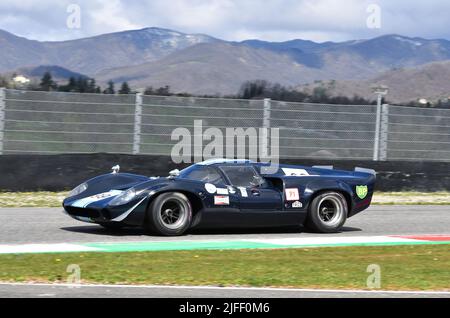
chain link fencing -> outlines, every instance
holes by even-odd
[[[394,106],[385,105],[381,107],[370,105],[335,105],[296,103],[266,100],[247,100],[164,96],[84,94],[70,93],[23,91],[0,89],[0,154],[112,153],[169,155],[178,140],[172,140],[172,131],[183,126],[194,134],[194,121],[202,120],[202,129],[215,128],[222,130],[224,135],[227,128],[279,128],[279,154],[281,158],[405,160],[450,161],[450,110]]]

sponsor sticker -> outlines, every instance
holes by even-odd
[[[300,199],[298,188],[288,188],[285,190],[286,200],[289,201],[299,201]]]
[[[239,187],[240,192],[242,197],[248,197],[248,194],[246,188],[242,187]]]
[[[292,204],[292,208],[302,208],[303,206],[303,204],[299,201],[297,201]]]
[[[368,186],[366,185],[359,185],[361,186],[356,186],[356,193],[357,195],[361,200],[366,198],[368,194]]]
[[[217,189],[215,185],[208,183],[206,185],[205,183],[205,188],[208,193],[212,194],[216,193]]]
[[[217,188],[217,194],[222,195],[227,195],[229,194],[228,189]]]
[[[310,176],[310,174],[304,169],[300,169],[286,168],[282,168],[282,169],[286,176],[294,176],[299,177],[306,176]]]
[[[227,205],[231,204],[229,202],[229,197],[227,196],[215,196],[214,199],[214,204],[217,205]]]

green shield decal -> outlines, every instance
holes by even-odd
[[[356,193],[359,198],[362,199],[366,198],[368,194],[368,186],[356,186]]]

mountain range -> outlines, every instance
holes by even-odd
[[[224,41],[204,34],[190,34],[159,28],[147,28],[139,30],[127,31],[62,42],[42,42],[31,40],[0,30],[0,73],[8,73],[26,69],[30,72],[36,67],[57,67],[66,69],[67,73],[83,74],[97,79],[101,85],[110,80],[118,83],[127,80],[133,88],[169,86],[176,92],[187,92],[197,94],[235,94],[244,81],[262,79],[302,89],[308,88],[305,84],[332,81],[334,89],[349,95],[355,94],[368,95],[366,91],[372,83],[386,83],[392,87],[391,92],[396,101],[408,101],[418,97],[432,98],[450,95],[450,90],[444,81],[437,89],[433,79],[439,81],[447,79],[446,75],[450,70],[450,41],[441,39],[432,40],[394,35],[386,35],[367,40],[357,40],[338,43],[330,42],[319,43],[303,40],[295,40],[283,42],[271,42],[256,40],[237,42]],[[408,81],[415,81],[409,85],[402,85]]]

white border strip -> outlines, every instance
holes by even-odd
[[[97,248],[80,245],[74,244],[60,243],[62,244],[34,244],[12,245],[0,245],[0,254],[15,254],[38,253],[51,253],[80,252],[88,252],[103,251]]]
[[[260,239],[249,239],[244,241],[255,242],[278,245],[287,246],[304,246],[315,245],[354,244],[370,244],[393,243],[391,244],[399,243],[422,242],[428,242],[425,240],[421,240],[404,238],[400,237],[378,236],[356,236],[352,237],[314,237],[292,238],[272,238]]]
[[[87,244],[103,244],[107,245],[112,244],[125,244],[148,243],[170,243],[174,242],[178,243],[205,242],[214,242],[235,241],[242,242],[266,240],[283,240],[288,239],[303,240],[319,238],[320,239],[332,239],[336,243],[340,243],[335,241],[337,239],[345,239],[343,240],[352,239],[362,239],[367,238],[371,240],[375,238],[384,238],[397,239],[396,242],[402,241],[417,242],[430,242],[427,240],[421,240],[406,238],[409,236],[450,236],[450,234],[418,234],[420,235],[408,234],[400,235],[396,234],[378,235],[356,236],[329,236],[323,237],[319,236],[309,237],[282,237],[262,239],[258,237],[240,238],[234,237],[232,233],[230,238],[225,238],[227,237],[206,239],[196,235],[192,235],[193,239],[186,235],[186,238],[182,237],[167,238],[163,237],[152,237],[151,241],[139,240],[103,241],[70,242],[70,244],[82,245]],[[63,244],[60,242],[44,242],[42,243],[26,243],[29,244]],[[7,243],[6,245],[15,246],[19,246],[24,244]],[[0,244],[0,247],[5,245]]]
[[[359,246],[363,244],[370,246],[374,246],[386,244],[400,244],[410,243],[415,244],[428,243],[433,244],[433,241],[421,240],[398,237],[382,236],[357,236],[353,237],[315,237],[259,239],[258,238],[252,239],[222,239],[200,240],[190,239],[192,240],[165,240],[143,241],[94,242],[74,243],[24,244],[8,244],[4,245],[0,244],[0,254],[50,253],[79,252],[104,252],[108,247],[116,245],[121,245],[125,247],[128,244],[134,244],[138,245],[143,244],[163,244],[174,245],[182,243],[203,244],[212,243],[224,243],[228,242],[233,243],[260,243],[272,245],[268,247],[259,247],[263,249],[270,248],[286,248],[290,247],[297,248],[330,247],[341,246]],[[87,245],[95,243],[99,247],[92,247]]]

